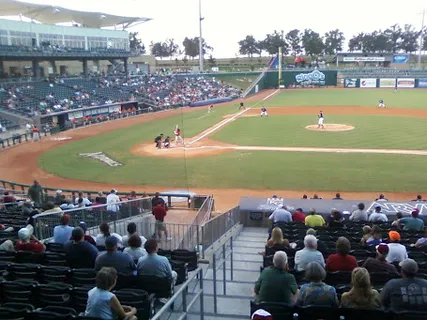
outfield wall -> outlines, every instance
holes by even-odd
[[[369,77],[365,78],[343,78],[343,84],[344,88],[396,88],[400,89],[407,88],[427,88],[427,78],[378,78]]]

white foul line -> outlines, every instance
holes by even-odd
[[[224,121],[218,124],[211,129],[206,132],[202,135],[194,140],[188,143],[188,145],[191,145],[201,140],[212,133],[216,131],[222,127],[230,122],[235,120],[235,119],[260,103],[260,101],[259,101],[255,103],[255,104],[248,108],[236,114]],[[280,90],[278,89],[266,97],[261,100],[261,101],[265,101],[266,100],[275,94]]]

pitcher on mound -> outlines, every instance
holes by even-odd
[[[183,146],[184,144],[184,142],[182,137],[181,136],[181,130],[178,126],[177,124],[174,132],[175,136],[175,146],[177,146],[178,142],[182,144]]]
[[[324,129],[324,118],[323,113],[321,110],[318,116],[318,124],[317,129],[321,129],[320,128]]]

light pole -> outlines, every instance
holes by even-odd
[[[203,72],[204,67],[203,63],[204,57],[203,50],[203,46],[202,27],[202,22],[204,19],[202,16],[201,1],[203,0],[199,0],[199,72]]]
[[[424,9],[422,13],[422,22],[420,38],[419,50],[418,59],[418,68],[421,68],[421,58],[423,45],[424,27],[424,22],[426,10]]]

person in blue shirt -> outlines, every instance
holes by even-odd
[[[97,248],[93,245],[85,240],[85,235],[83,229],[79,227],[75,227],[72,232],[72,240],[68,242],[64,245],[64,249],[66,257],[67,264],[72,268],[94,268],[95,262],[99,252]]]
[[[419,209],[414,209],[411,213],[411,217],[408,217],[399,219],[399,225],[403,225],[403,230],[408,231],[423,231],[424,229],[424,223],[422,219],[418,218],[419,213]]]
[[[177,278],[177,272],[173,271],[169,261],[166,257],[157,255],[158,248],[158,244],[156,239],[150,239],[145,243],[144,247],[148,254],[138,260],[137,267],[137,271],[138,275],[142,275],[155,276],[161,278],[171,278],[173,287]]]
[[[64,243],[68,242],[71,237],[72,232],[74,228],[70,226],[69,227],[70,220],[70,216],[67,214],[63,214],[60,219],[60,225],[54,227],[54,232],[53,230],[54,236],[54,242],[57,243],[66,244]]]
[[[116,319],[116,316],[121,319],[133,320],[137,320],[136,315],[137,311],[136,308],[127,306],[122,306],[116,295],[110,291],[115,287],[117,280],[117,271],[111,267],[104,267],[97,273],[96,280],[96,286],[88,292],[88,298],[85,312],[85,316],[93,317],[105,320],[111,320]]]

